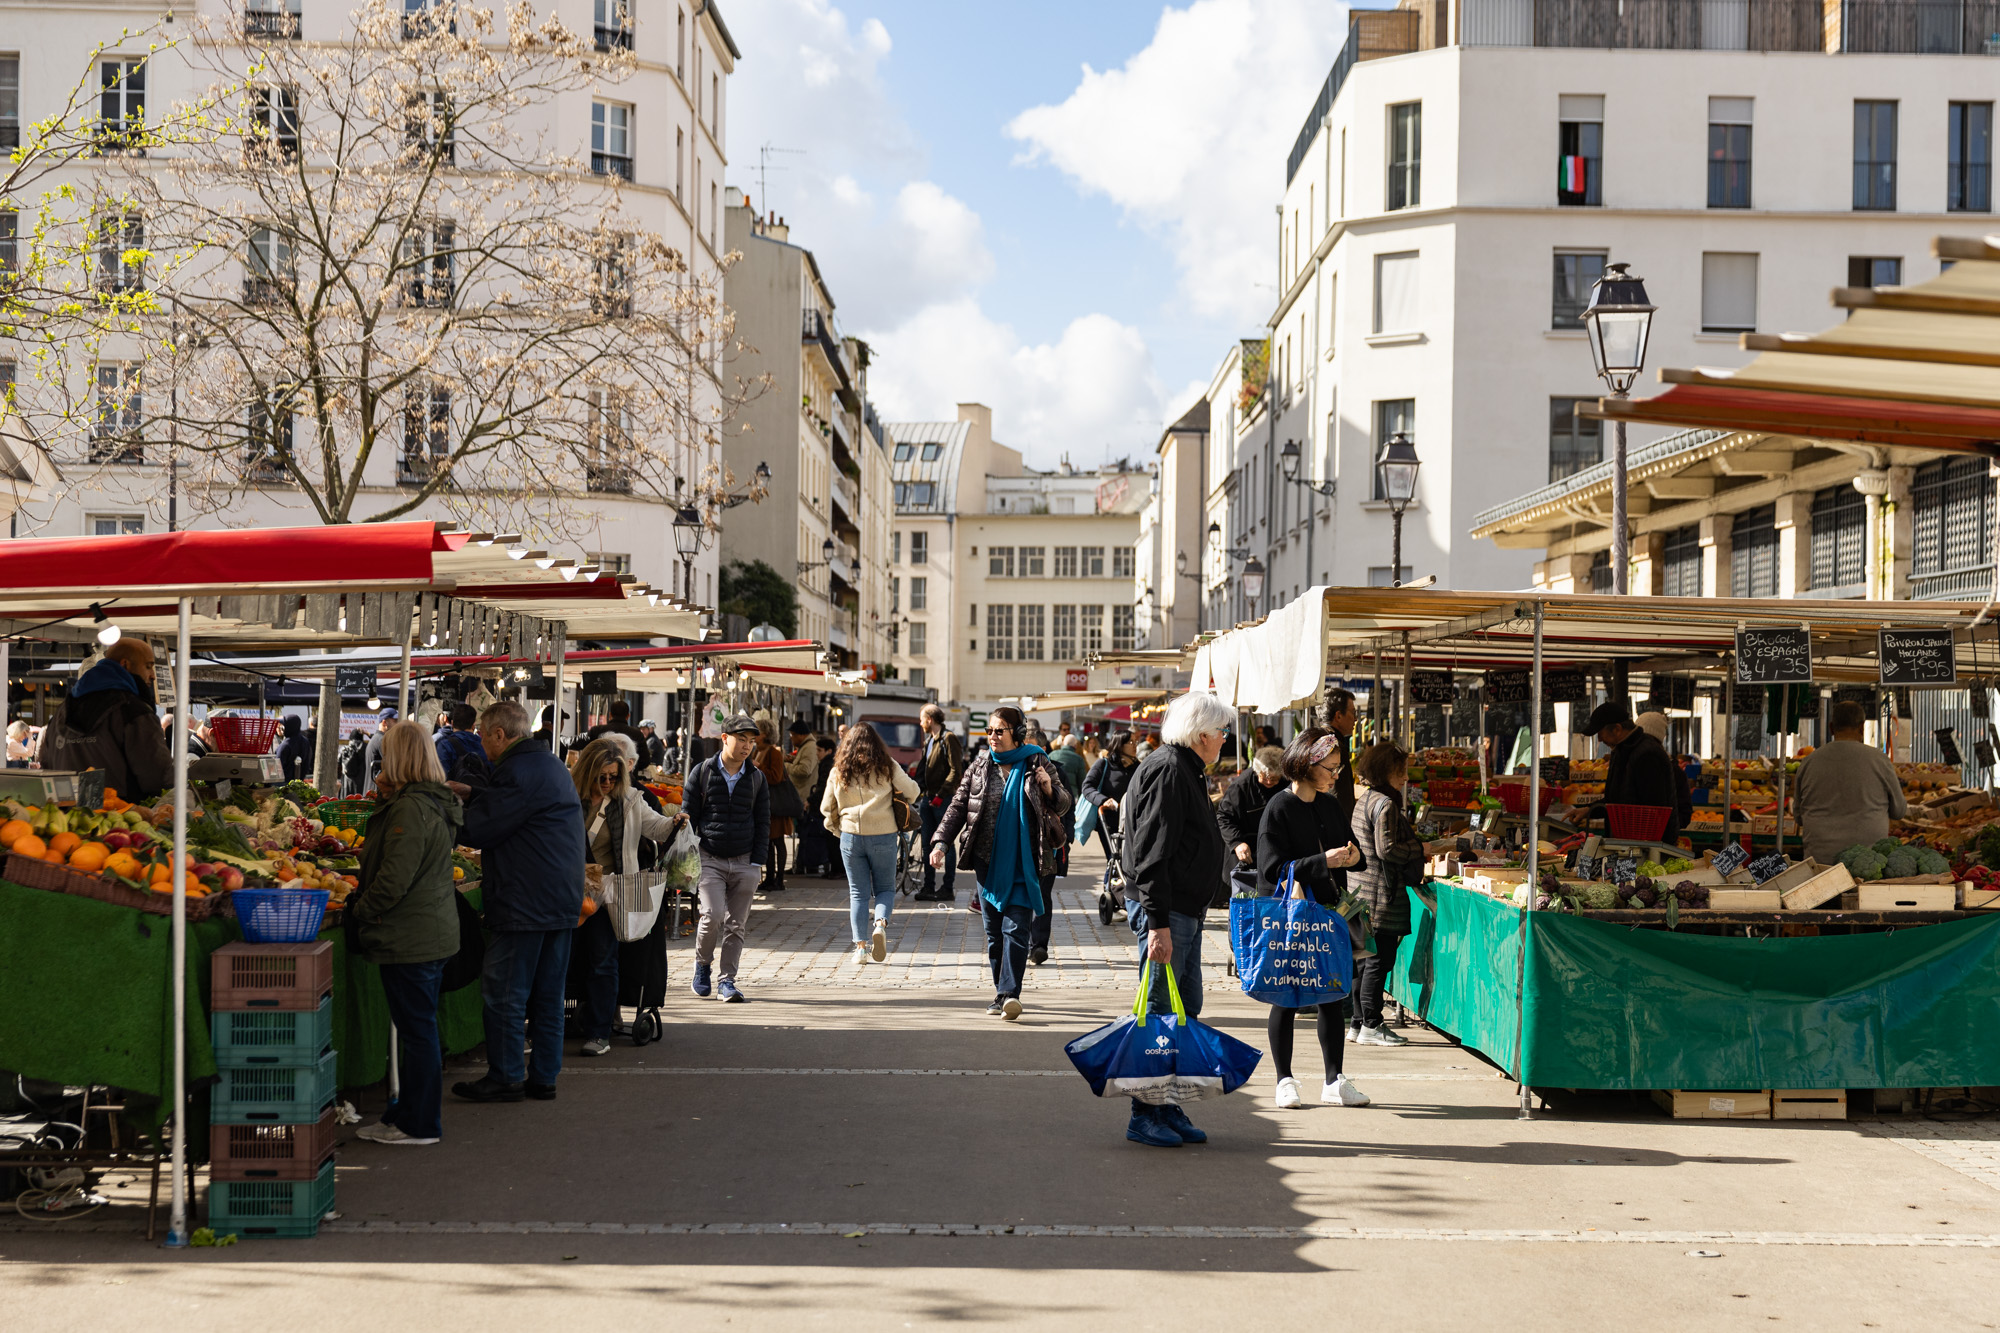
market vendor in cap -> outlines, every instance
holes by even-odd
[[[1906,817],[1908,808],[1898,774],[1882,751],[1862,741],[1867,712],[1863,704],[1846,699],[1833,705],[1830,716],[1833,740],[1806,757],[1798,770],[1795,806],[1807,856],[1822,865],[1834,865],[1842,851],[1858,843],[1872,843],[1889,836],[1890,821]]]
[[[1603,805],[1635,805],[1661,807],[1670,811],[1667,827],[1660,841],[1669,841],[1680,833],[1681,811],[1674,764],[1660,741],[1636,725],[1626,701],[1612,699],[1598,706],[1580,729],[1609,748]]]

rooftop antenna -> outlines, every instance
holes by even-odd
[[[758,210],[760,217],[769,217],[766,176],[770,171],[784,172],[785,167],[771,167],[771,157],[780,154],[805,155],[805,150],[783,148],[766,141],[759,149],[758,183],[759,195]]]

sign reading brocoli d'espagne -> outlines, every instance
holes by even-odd
[[[1737,682],[1750,684],[1809,683],[1813,680],[1809,631],[1799,627],[1738,628],[1735,638]]]
[[[1884,629],[1879,632],[1878,678],[1885,684],[1953,684],[1957,682],[1954,637],[1950,628]]]

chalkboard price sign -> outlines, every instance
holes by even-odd
[[[598,670],[582,672],[581,690],[587,695],[607,695],[619,693],[617,670]]]
[[[1737,842],[1731,841],[1717,851],[1711,859],[1711,864],[1715,871],[1726,877],[1749,862],[1749,853]]]
[[[1659,707],[1690,711],[1694,708],[1695,683],[1693,677],[1655,674],[1651,678],[1649,688],[1650,699]]]
[[[1525,669],[1488,672],[1486,679],[1487,699],[1489,703],[1525,703],[1531,699],[1529,672]]]
[[[1410,683],[1410,695],[1412,703],[1428,705],[1442,704],[1446,706],[1455,702],[1456,695],[1451,672],[1419,671],[1412,673]]]
[[[1582,703],[1588,698],[1587,680],[1583,670],[1571,668],[1553,668],[1544,672],[1543,683],[1543,697],[1545,703]]]
[[[1736,680],[1740,683],[1810,683],[1812,676],[1810,635],[1805,629],[1793,627],[1740,628],[1736,634]]]
[[[337,695],[353,697],[375,697],[377,692],[377,670],[371,666],[336,666],[334,683]]]
[[[1934,734],[1943,763],[1960,766],[1964,762],[1955,740],[1955,728],[1947,727],[1935,730]]]
[[[1872,713],[1880,709],[1876,688],[1865,686],[1841,686],[1835,688],[1833,694],[1833,702],[1856,702]]]
[[[1882,630],[1879,634],[1879,677],[1883,682],[1900,685],[1915,684],[1954,684],[1957,680],[1953,633],[1947,628],[1925,628],[1921,629]]]
[[[1991,741],[1983,736],[1975,740],[1975,760],[1980,767],[1990,769],[1996,765],[1996,753]]]
[[[1765,709],[1765,691],[1762,686],[1746,685],[1738,685],[1734,686],[1731,711],[1736,717],[1761,715]]]

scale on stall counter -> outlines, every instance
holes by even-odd
[[[105,774],[102,770],[63,771],[0,769],[0,798],[32,805],[53,802],[65,805],[78,804],[88,808],[98,808],[103,800]]]
[[[272,785],[284,782],[282,763],[275,754],[241,754],[214,752],[206,756],[190,760],[188,770],[189,780],[214,784],[224,782]]]

